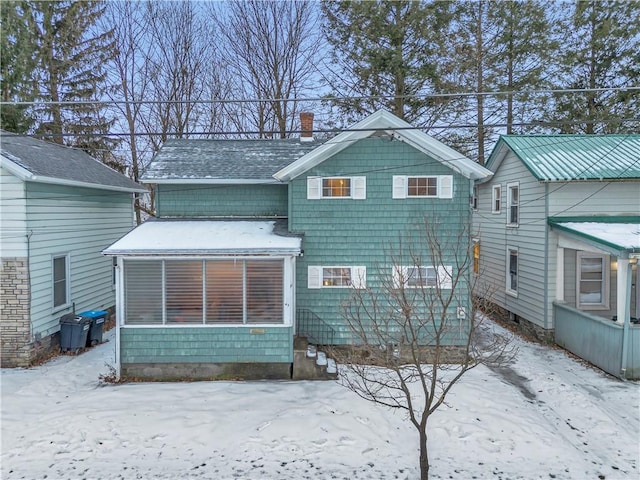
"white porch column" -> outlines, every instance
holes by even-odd
[[[628,296],[627,285],[629,278],[629,258],[618,258],[617,261],[617,318],[617,322],[624,325],[630,313],[629,309],[630,305],[630,299]]]
[[[564,248],[558,246],[557,250],[556,263],[556,289],[555,300],[559,302],[564,302],[564,285],[565,281],[564,262]]]

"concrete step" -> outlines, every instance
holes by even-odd
[[[294,348],[294,358],[292,376],[293,380],[327,380],[336,379],[338,375],[335,361],[327,356],[325,352],[319,351],[315,345],[305,345],[301,342],[295,343],[294,341],[294,346],[306,347],[298,349]]]

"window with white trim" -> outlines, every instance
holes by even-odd
[[[355,176],[351,177],[307,177],[307,199],[366,199],[366,176]]]
[[[453,175],[427,176],[414,176],[394,175],[392,179],[392,199],[419,198],[434,198],[449,199],[453,198]]]
[[[62,309],[70,303],[69,296],[69,253],[61,255],[52,256],[52,280],[53,302],[53,309]]]
[[[577,307],[583,309],[609,309],[609,264],[610,260],[608,255],[585,252],[578,252],[577,257],[577,286],[576,299]]]
[[[507,258],[506,281],[506,292],[512,295],[517,296],[518,292],[519,274],[519,261],[518,259],[519,253],[517,248],[507,247]]]
[[[308,266],[308,289],[327,288],[366,288],[366,266]]]
[[[472,192],[471,202],[471,206],[474,211],[477,211],[478,207],[479,195],[479,187],[476,185],[474,185]]]
[[[393,279],[395,288],[406,288],[410,289],[421,288],[429,288],[452,289],[452,266],[395,266],[393,269]]]
[[[492,213],[500,213],[501,211],[501,185],[494,185],[492,189]]]
[[[116,288],[117,268],[118,264],[117,257],[112,257],[112,289]]]
[[[507,221],[507,225],[512,226],[518,226],[519,222],[519,183],[512,183],[507,185],[507,213],[508,217]]]
[[[284,324],[284,261],[280,259],[242,259],[224,260],[125,260],[123,268],[125,324],[129,325],[248,324]]]

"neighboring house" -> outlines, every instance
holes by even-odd
[[[423,228],[425,219],[437,223],[441,241],[468,232],[471,220],[469,202],[473,180],[490,175],[489,171],[386,111],[378,111],[320,146],[312,140],[312,114],[301,115],[304,136],[297,140],[168,140],[158,153],[141,180],[155,186],[158,219],[144,223],[103,252],[119,259],[117,348],[118,367],[124,377],[159,378],[211,377],[291,377],[294,336],[301,335],[321,344],[349,344],[352,339],[339,307],[353,289],[380,285],[377,269],[389,247],[397,246],[399,237]],[[460,287],[460,304],[450,308],[468,308],[469,294]],[[453,263],[449,251],[443,255]]]
[[[126,177],[92,158],[83,151],[6,132],[0,132],[0,207],[1,295],[0,304],[1,366],[28,366],[33,360],[59,345],[59,321],[61,316],[75,310],[105,309],[115,305],[114,270],[111,260],[101,255],[101,250],[134,227],[132,193],[147,191]]]
[[[636,325],[640,312],[639,270],[637,264],[640,253],[640,135],[507,135],[501,137],[485,165],[495,174],[487,181],[478,181],[475,192],[474,232],[477,236],[476,254],[479,258],[478,272],[486,297],[502,308],[504,314],[538,336],[555,342],[613,375],[640,378],[640,326]]]

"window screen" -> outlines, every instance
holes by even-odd
[[[162,324],[162,261],[138,261],[124,260],[125,324],[135,325],[148,324]]]

